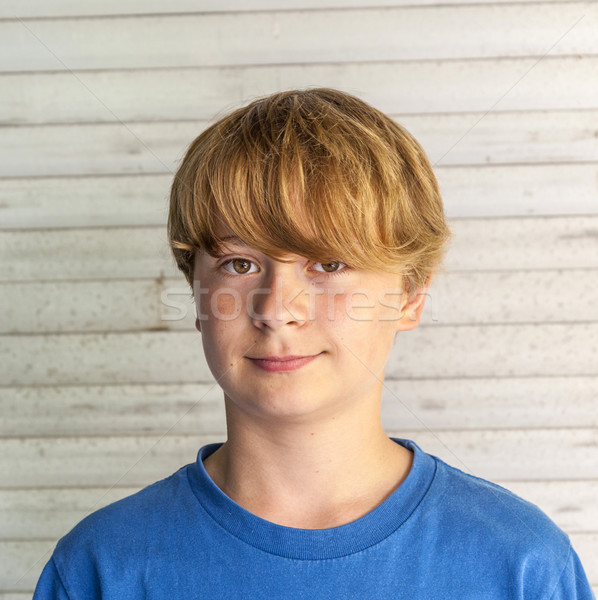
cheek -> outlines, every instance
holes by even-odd
[[[232,291],[223,291],[217,290],[215,293],[201,296],[198,305],[199,314],[203,320],[219,320],[227,322],[233,321],[240,316],[243,305],[243,301],[239,294]]]
[[[392,294],[387,297],[379,298],[374,292],[360,293],[329,295],[317,308],[317,321],[330,331],[334,331],[337,337],[347,342],[351,339],[363,340],[368,339],[379,339],[379,348],[393,343],[397,325],[400,316],[401,294]]]
[[[347,295],[340,293],[328,293],[328,292],[316,297],[315,312],[310,316],[324,327],[337,327],[342,325],[348,320],[347,305]]]
[[[210,307],[212,312],[216,318],[223,318],[228,320],[237,316],[239,316],[241,307],[241,300],[239,296],[229,292],[225,292],[211,297]]]
[[[332,338],[336,338],[337,342],[353,343],[349,341],[356,336],[361,336],[365,322],[358,318],[363,315],[363,311],[352,309],[350,295],[340,294],[324,294],[315,305],[315,325],[317,330],[329,334]]]

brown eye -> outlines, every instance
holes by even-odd
[[[312,268],[319,273],[326,273],[329,275],[334,275],[344,273],[348,268],[346,264],[341,262],[337,260],[333,260],[333,261],[325,263],[314,263]]]
[[[245,274],[250,270],[251,266],[251,262],[247,260],[241,259],[232,259],[232,266],[234,271],[240,274]]]
[[[334,262],[324,263],[317,263],[321,265],[322,265],[322,269],[323,269],[325,273],[333,273],[339,270],[341,266],[343,263],[336,261],[332,261]]]
[[[235,274],[246,274],[250,272],[254,268],[254,264],[249,260],[241,258],[235,258],[229,260],[222,264],[222,268],[230,273]]]
[[[338,262],[330,262],[328,263],[322,263],[322,265],[323,269],[327,272],[333,272],[339,269],[340,263]]]

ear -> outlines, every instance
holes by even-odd
[[[403,331],[412,330],[416,328],[420,322],[421,315],[423,311],[429,287],[431,283],[432,276],[430,276],[424,286],[411,295],[403,307],[403,315],[398,323],[397,331]]]

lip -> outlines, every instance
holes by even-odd
[[[293,371],[301,368],[306,365],[319,356],[319,354],[314,355],[300,356],[295,355],[283,356],[270,356],[257,358],[247,357],[254,364],[259,368],[265,371],[270,372]]]

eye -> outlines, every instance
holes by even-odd
[[[257,271],[257,267],[250,261],[246,259],[240,258],[234,258],[226,261],[220,266],[230,273],[235,274],[243,275],[248,273]]]
[[[334,273],[342,270],[348,266],[343,263],[338,261],[331,261],[333,262],[321,263],[314,263],[314,270],[319,272],[330,273]]]

